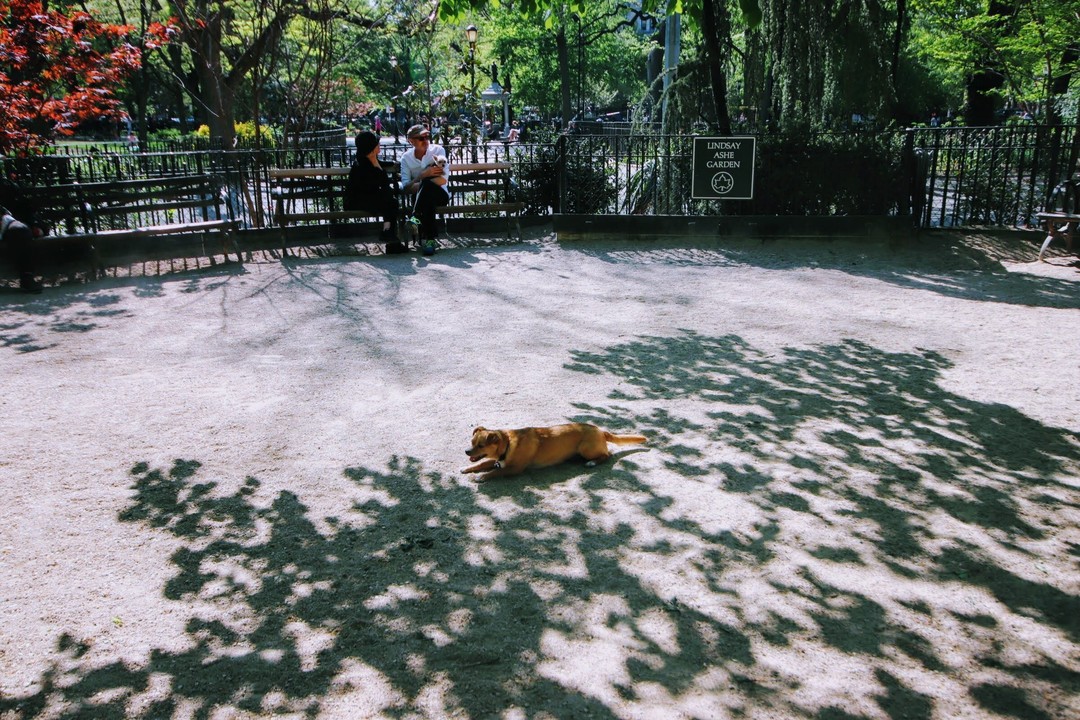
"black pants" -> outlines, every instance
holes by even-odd
[[[367,198],[359,207],[359,209],[368,211],[381,216],[384,223],[390,223],[390,227],[396,234],[398,218],[398,202],[397,197],[393,193],[387,192],[387,193]]]
[[[420,232],[423,239],[435,239],[437,234],[435,207],[448,205],[450,201],[450,195],[445,188],[434,183],[432,179],[427,178],[422,181],[414,200],[413,214],[420,220],[421,228]]]

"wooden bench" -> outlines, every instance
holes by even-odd
[[[511,176],[512,166],[508,163],[458,163],[451,166],[450,186],[452,201],[450,205],[436,207],[436,214],[445,220],[448,215],[493,215],[502,216],[506,219],[507,237],[511,238],[511,221],[519,239],[521,237],[520,216],[525,206],[524,202],[513,200],[515,187]]]
[[[1045,228],[1047,235],[1041,246],[1038,256],[1039,261],[1043,260],[1045,252],[1053,241],[1058,238],[1065,240],[1066,251],[1071,251],[1073,246],[1073,235],[1080,222],[1080,182],[1068,180],[1055,187],[1051,194],[1045,211],[1037,213],[1036,217]]]
[[[286,227],[301,223],[328,223],[332,225],[350,221],[361,221],[382,220],[381,216],[369,210],[344,210],[345,188],[351,167],[318,168],[270,169],[269,175],[273,183],[274,212],[273,221],[282,231],[283,248],[286,241]],[[399,174],[399,164],[382,162],[383,168],[390,176],[395,188]]]
[[[287,228],[291,225],[305,223],[337,224],[351,221],[382,220],[368,210],[349,211],[344,209],[344,192],[350,168],[346,167],[321,168],[271,169],[269,175],[273,183],[274,209],[274,224],[282,230],[283,250],[287,241]],[[437,207],[436,212],[445,222],[447,216],[471,214],[506,216],[508,237],[511,219],[515,222],[518,238],[521,234],[519,217],[525,203],[512,201],[513,186],[510,163],[456,163],[451,166],[450,187],[453,199],[450,205]],[[382,162],[383,168],[388,172],[395,187],[400,183],[400,164]],[[403,200],[402,212],[410,211],[409,200]]]
[[[87,263],[90,276],[96,277],[103,271],[102,250],[107,256],[125,251],[141,259],[160,257],[181,257],[190,251],[212,258],[219,253],[227,258],[232,251],[241,260],[233,236],[239,226],[222,196],[219,179],[209,175],[198,175],[106,182],[74,183],[22,189],[28,204],[36,208],[36,216],[51,226],[51,233],[34,241],[35,260],[40,268],[74,260]],[[177,243],[160,242],[149,246],[146,240],[167,237],[177,237]],[[217,244],[211,248],[205,242],[214,237]],[[191,244],[197,239],[197,248]]]
[[[344,211],[344,194],[350,167],[333,167],[328,168],[297,168],[293,169],[273,168],[269,170],[269,176],[273,183],[274,212],[273,223],[281,227],[304,222],[332,222],[377,217],[370,210]]]
[[[15,211],[25,211],[33,207],[33,218],[19,217],[25,222],[48,227],[48,234],[34,239],[31,244],[32,266],[40,274],[61,272],[69,268],[96,277],[101,266],[100,256],[92,237],[85,232],[90,222],[88,213],[75,184],[58,184],[47,187],[23,187],[18,191],[23,198],[22,206],[10,208]],[[6,243],[0,243],[0,250],[6,251],[2,254],[4,276],[14,276],[15,267]]]

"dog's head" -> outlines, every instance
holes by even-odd
[[[444,155],[434,155],[433,158],[433,164],[441,167],[445,167],[447,163],[447,157]]]
[[[487,429],[483,427],[478,427],[473,430],[471,448],[466,452],[471,462],[476,462],[485,458],[499,458],[503,441],[503,435],[500,431]]]

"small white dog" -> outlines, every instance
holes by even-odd
[[[432,161],[428,167],[436,165],[445,169],[448,161],[446,155],[432,155]],[[439,176],[433,176],[431,179],[436,185],[445,186],[448,181],[447,177],[444,175]]]

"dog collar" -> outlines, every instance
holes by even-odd
[[[509,440],[507,440],[506,446],[504,450],[500,456],[496,460],[495,468],[502,468],[505,460],[509,452],[510,446]]]

